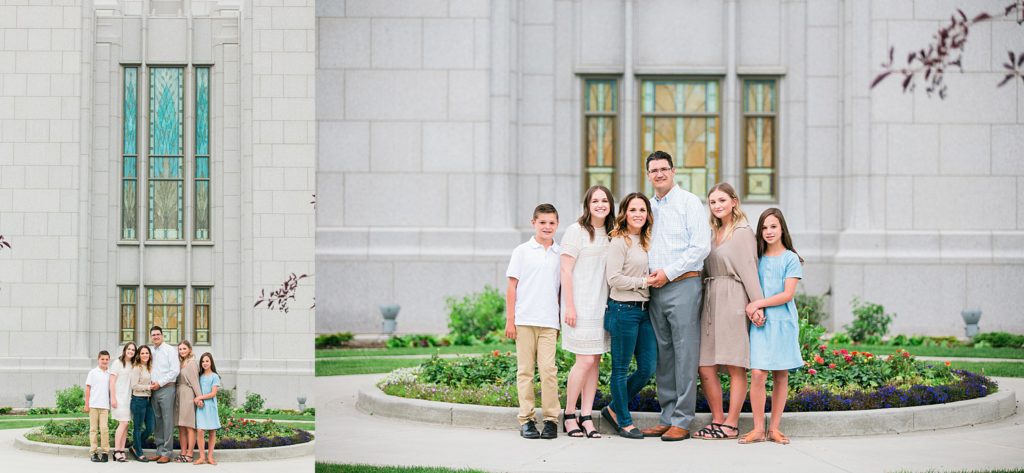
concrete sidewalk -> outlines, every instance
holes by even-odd
[[[1016,415],[996,423],[938,431],[864,437],[797,439],[788,447],[770,443],[739,445],[733,441],[711,441],[689,440],[677,443],[666,443],[657,439],[629,440],[614,436],[597,439],[571,439],[563,435],[551,441],[520,439],[515,431],[460,428],[371,416],[354,409],[359,388],[370,386],[383,375],[317,377],[316,386],[319,397],[316,456],[320,462],[469,467],[496,472],[617,472],[638,470],[663,471],[779,471],[788,473],[922,471],[930,469],[963,469],[967,470],[1024,467],[1024,417],[1019,408]],[[996,378],[1001,386],[1024,394],[1024,379]]]
[[[48,472],[77,473],[121,471],[159,470],[164,471],[195,472],[197,465],[172,463],[161,465],[150,463],[145,464],[134,461],[122,464],[114,462],[102,463],[93,463],[85,456],[78,458],[31,452],[14,448],[14,439],[25,434],[29,429],[0,430],[0,472],[28,472],[39,473]],[[290,459],[269,461],[243,462],[218,462],[214,471],[223,473],[230,472],[244,473],[255,472],[277,473],[282,472],[290,472],[294,473],[314,471],[314,458],[309,456]]]

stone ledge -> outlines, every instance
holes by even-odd
[[[218,462],[252,462],[284,459],[314,455],[315,439],[307,443],[278,447],[273,447],[250,449],[217,449],[214,454]],[[17,449],[38,453],[86,459],[89,457],[89,448],[85,447],[53,444],[29,440],[22,435],[18,435],[15,439],[14,444]],[[143,450],[148,454],[154,454],[154,450]],[[129,459],[134,462],[130,454]]]
[[[903,433],[952,428],[992,422],[1014,415],[1017,409],[1015,393],[1007,388],[983,398],[936,405],[854,411],[785,413],[784,424],[786,435],[793,437],[833,437]],[[375,386],[360,390],[356,406],[358,410],[367,414],[462,427],[493,429],[515,429],[518,409],[514,408],[470,405],[409,399],[388,395]],[[632,413],[635,424],[643,429],[658,424],[659,413]],[[751,430],[753,424],[751,414],[743,412],[740,419],[740,431],[745,432]],[[604,434],[614,433],[595,410],[594,419],[596,427]],[[711,414],[698,413],[694,425],[699,427],[711,422]],[[539,409],[536,417],[542,418]]]

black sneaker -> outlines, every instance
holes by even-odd
[[[557,437],[557,426],[556,422],[552,421],[544,421],[544,426],[539,438],[546,439],[553,439]]]
[[[537,439],[541,436],[536,427],[536,423],[532,420],[521,425],[521,437],[529,439]]]
[[[92,462],[101,462],[100,458],[98,453],[93,453],[90,460]]]
[[[109,454],[105,453],[101,455],[100,463],[101,462],[108,462],[108,455]]]

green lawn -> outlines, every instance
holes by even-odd
[[[315,421],[315,416],[309,416],[298,414],[274,414],[270,415],[262,414],[249,414],[235,411],[234,416],[249,419],[271,419],[275,421]]]
[[[84,413],[73,413],[71,414],[48,414],[26,415],[16,415],[10,414],[0,415],[0,421],[7,420],[12,420],[16,419],[20,420],[31,419],[40,419],[63,418],[88,418],[88,415]]]
[[[342,358],[340,359],[326,359],[316,360],[315,369],[315,376],[331,376],[378,373],[386,373],[398,368],[416,366],[422,363],[424,359],[410,358]]]
[[[315,469],[315,473],[485,473],[484,471],[472,469],[452,469],[440,467],[413,467],[391,466],[378,466],[351,464],[337,465],[339,464],[317,463]]]
[[[0,430],[19,429],[42,426],[49,421],[45,419],[35,419],[33,420],[0,420]]]
[[[1024,378],[1024,363],[1018,362],[959,362],[951,359],[951,367],[955,369],[961,369],[970,371],[988,376],[1003,377],[1020,377]]]
[[[829,344],[830,348],[835,349],[845,348],[849,350],[866,351],[878,355],[890,354],[899,349],[903,349],[916,356],[951,357],[990,358],[1024,359],[1024,349],[1010,348],[994,348],[990,347],[984,348],[960,347],[920,346],[906,346],[900,347],[884,345]]]
[[[288,422],[275,422],[279,425],[285,426],[287,427],[300,429],[312,432],[315,431],[315,423],[311,422],[310,423]]]
[[[380,356],[419,355],[448,354],[464,354],[487,353],[497,350],[503,352],[510,351],[515,352],[515,344],[498,344],[495,345],[457,346],[435,347],[400,348],[356,349],[324,349],[316,350],[315,358],[334,358]]]

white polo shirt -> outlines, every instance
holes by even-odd
[[[90,387],[89,408],[110,409],[110,393],[109,389],[110,375],[109,371],[100,369],[99,367],[94,367],[87,375],[86,385]]]
[[[558,293],[560,286],[560,246],[555,242],[546,249],[531,236],[531,239],[515,248],[505,276],[518,279],[514,316],[516,325],[544,327],[560,329]]]

